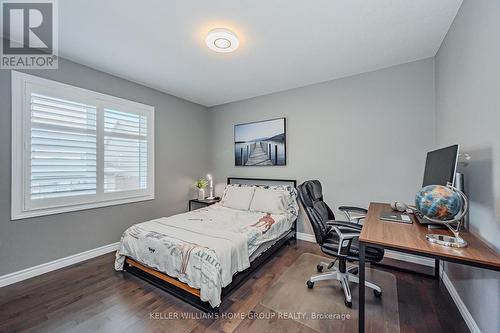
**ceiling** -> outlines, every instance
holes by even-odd
[[[374,70],[435,55],[461,4],[461,0],[280,0],[180,0],[176,1],[162,0],[139,1],[135,0],[73,0],[59,2],[59,52],[61,56],[82,64],[206,106],[212,106]],[[217,27],[230,28],[240,37],[240,48],[232,53],[217,53],[207,48],[203,41],[207,32]]]

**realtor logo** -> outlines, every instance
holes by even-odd
[[[56,69],[58,65],[57,50],[58,43],[57,28],[57,4],[56,0],[33,0],[29,1],[17,0],[1,0],[1,17],[2,21],[1,28],[2,43],[0,68],[5,69]]]

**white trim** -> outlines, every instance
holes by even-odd
[[[130,198],[118,199],[107,201],[103,201],[85,204],[77,204],[69,206],[64,206],[57,208],[51,208],[40,210],[36,210],[18,213],[14,216],[15,215],[11,216],[11,220],[16,220],[30,218],[40,216],[51,215],[69,212],[91,209],[95,208],[106,207],[123,204],[137,202],[146,201],[155,199],[154,195],[149,195],[139,196],[134,198]]]
[[[154,143],[154,119],[155,107],[100,93],[23,73],[12,70],[11,76],[12,96],[12,123],[11,200],[11,220],[21,219],[115,205],[155,199],[154,178],[155,174],[154,165],[155,148]],[[27,100],[30,95],[31,88],[38,92],[46,90],[59,97],[65,97],[96,106],[97,119],[96,124],[96,134],[98,158],[97,165],[97,187],[96,194],[92,194],[44,199],[30,200],[30,187],[26,180],[30,179],[29,162],[30,147],[29,136],[30,131],[29,120],[30,108]],[[104,108],[115,108],[128,112],[147,116],[147,188],[103,193],[102,189],[104,186],[102,174],[104,164],[103,157],[104,143],[103,122],[98,120],[103,118]]]
[[[445,286],[457,307],[467,325],[469,329],[472,333],[481,333],[479,328],[473,317],[462,300],[456,289],[444,270],[442,272],[442,280]]]
[[[435,262],[433,259],[410,254],[403,253],[391,250],[385,250],[385,252],[384,256],[393,259],[408,262],[417,264],[425,266],[434,267]]]
[[[125,105],[129,105],[142,110],[146,108],[154,108],[153,106],[121,98],[109,95],[95,91],[55,81],[48,79],[43,78],[33,75],[18,71],[12,70],[11,74],[13,78],[14,77],[24,80],[34,82],[38,84],[52,86],[57,85],[56,89],[62,89],[68,91],[76,89],[80,90],[84,95],[84,96],[91,95],[105,101],[110,101],[121,104]]]
[[[65,267],[105,254],[118,250],[119,242],[117,242],[79,253],[63,258],[28,268],[15,272],[0,276],[0,287],[2,287],[18,282]]]
[[[316,242],[315,236],[311,234],[307,233],[297,232],[297,238],[298,240],[302,240],[310,242]]]

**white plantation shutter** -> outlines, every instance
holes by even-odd
[[[144,115],[108,109],[104,109],[104,192],[111,192],[129,190],[133,190],[146,189],[147,185],[148,160],[147,127],[147,117]]]
[[[30,125],[31,159],[31,171],[30,188],[31,200],[90,194],[96,194],[96,107],[43,95],[32,93],[30,105],[31,109]]]
[[[12,182],[11,219],[17,219],[154,199],[154,107],[75,87],[13,71],[12,76]]]

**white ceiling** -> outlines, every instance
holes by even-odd
[[[211,106],[351,75],[424,58],[435,55],[463,0],[219,0],[151,0],[147,1],[129,0],[71,0],[59,2],[59,21],[60,55],[71,60],[206,106]],[[239,50],[229,54],[214,53],[204,45],[205,32],[217,27],[231,28],[241,39]]]

